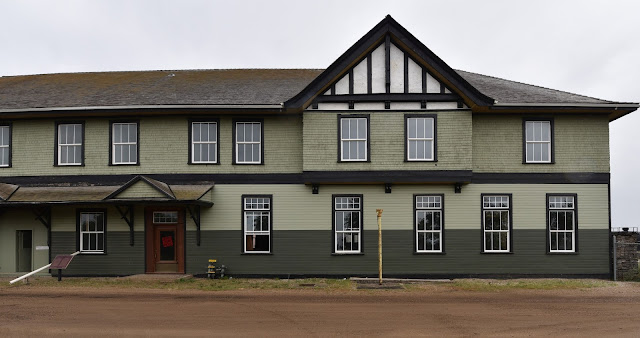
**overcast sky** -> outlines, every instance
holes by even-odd
[[[0,5],[0,76],[66,72],[139,70],[242,68],[325,68],[376,24],[389,14],[453,68],[479,73],[615,101],[640,102],[640,6],[638,1],[541,1],[403,1],[397,0],[375,1],[275,1],[163,1],[159,0],[57,1],[1,0]],[[637,192],[640,188],[640,143],[637,136],[640,131],[640,111],[610,123],[613,226],[640,227],[640,199]]]

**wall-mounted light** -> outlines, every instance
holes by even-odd
[[[319,185],[312,185],[312,194],[318,194],[319,192]]]
[[[385,183],[385,193],[391,193],[392,191],[392,187],[391,189],[392,184],[390,183]]]

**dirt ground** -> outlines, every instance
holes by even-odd
[[[640,336],[640,287],[629,283],[619,283],[613,286],[583,289],[541,290],[462,291],[436,284],[417,290],[244,290],[211,292],[194,290],[165,290],[110,288],[52,287],[13,287],[0,290],[0,336],[123,336],[335,336],[536,336],[551,335],[574,336]]]

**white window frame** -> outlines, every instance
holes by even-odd
[[[340,162],[364,162],[368,161],[368,133],[369,135],[368,127],[368,118],[359,116],[357,117],[342,116],[340,119],[339,138],[340,136]],[[364,158],[351,158],[351,154],[349,151],[349,158],[345,158],[345,145],[349,146],[347,145],[354,141],[356,144],[362,142],[364,143]],[[343,137],[344,122],[348,122],[349,126],[349,131],[347,138]],[[364,123],[364,133],[363,137],[358,137],[359,123]],[[356,123],[356,135],[352,137],[350,125],[354,122]],[[360,149],[357,146],[356,149]]]
[[[339,254],[357,254],[362,252],[362,229],[363,225],[362,212],[362,196],[354,195],[348,196],[333,196],[334,209],[333,216],[334,228],[333,226],[334,234],[334,253]],[[338,230],[338,222],[337,215],[343,213],[350,213],[351,215],[358,214],[358,229],[351,228],[347,229]],[[358,247],[355,251],[352,244],[350,250],[344,250],[344,243],[348,242],[344,236],[340,241],[343,243],[343,249],[339,251],[339,235],[350,235],[350,236],[352,242],[354,234],[358,244]]]
[[[267,196],[258,195],[254,196],[243,196],[243,252],[247,254],[258,254],[271,253],[271,240],[272,220],[271,216],[272,208],[272,196]],[[254,242],[255,244],[255,237],[259,235],[262,236],[268,236],[269,249],[260,251],[247,249],[247,236],[253,236]],[[249,217],[258,217],[260,220],[260,230],[249,230],[249,223],[248,221]],[[265,231],[264,228],[263,217],[267,217],[267,228]]]
[[[512,229],[511,206],[511,195],[503,194],[499,195],[482,195],[482,224],[483,236],[482,240],[483,244],[483,252],[488,253],[511,253],[511,233]],[[494,249],[494,234],[498,233],[501,239],[502,234],[506,234],[506,248]],[[486,229],[486,225],[487,213],[491,213],[492,225],[492,229]],[[497,219],[501,221],[498,225],[498,229],[495,228],[494,216],[496,212],[500,215]],[[502,214],[506,213],[507,218],[506,230],[502,225]],[[487,249],[487,236],[490,236],[491,242],[491,247]],[[499,247],[502,245],[500,239],[498,242]]]
[[[106,213],[101,211],[83,211],[79,213],[79,248],[81,253],[101,254],[106,251]],[[96,226],[95,230],[83,230],[83,215],[102,215],[102,231],[98,230],[98,225],[96,222]],[[95,235],[96,249],[84,248],[84,239],[85,235],[89,236],[90,240],[92,235]],[[102,249],[98,249],[99,234],[102,234]]]
[[[83,164],[83,141],[84,125],[81,123],[60,123],[57,127],[57,157],[56,161],[58,166],[79,166]],[[63,135],[62,130],[63,126],[68,132],[69,127],[73,127],[73,136],[74,140],[75,138],[76,125],[80,127],[80,143],[63,143],[62,136]],[[79,146],[80,150],[80,159],[75,159],[74,155],[75,162],[71,162],[63,163],[62,153],[62,149],[66,147],[68,149],[74,149]],[[67,149],[67,161],[69,157],[69,152]],[[64,134],[67,136],[69,134]]]
[[[218,162],[218,123],[214,121],[193,121],[191,124],[191,162],[195,164],[217,164]],[[213,147],[214,151],[214,160],[209,159],[205,161],[202,160],[202,151],[201,153],[200,160],[196,160],[196,145],[206,145],[209,147]],[[202,141],[202,126],[207,126],[207,130],[209,131],[208,136],[206,141]],[[195,125],[200,125],[200,135],[198,135],[200,140],[196,141]],[[216,132],[215,137],[211,140],[211,126],[213,126],[213,130]]]
[[[439,253],[443,252],[443,201],[444,197],[440,195],[415,195],[415,244],[416,252],[421,253]],[[438,219],[439,219],[438,229],[435,229],[434,224],[432,224],[432,229],[427,229],[426,223],[422,231],[419,227],[419,222],[421,214],[424,214],[425,221],[427,218],[427,214],[431,214],[432,221],[436,219],[435,214],[439,215]],[[434,241],[431,242],[431,248],[427,250],[427,240],[430,234],[432,238],[437,235],[438,239],[439,247],[435,248]],[[425,248],[421,250],[419,243],[419,239],[422,235],[424,239]]]
[[[406,145],[407,157],[407,161],[435,161],[435,125],[436,121],[434,117],[430,117],[408,116],[406,123],[406,136],[407,140]],[[417,143],[422,142],[426,145],[424,147],[423,158],[419,157],[417,151]],[[416,128],[415,133],[416,137],[410,137],[410,130],[411,120],[416,120]],[[424,137],[418,137],[418,125],[421,121],[425,132]],[[426,121],[431,120],[431,138],[427,137]],[[411,150],[410,152],[412,142],[416,142],[416,157],[414,158],[411,157]],[[426,157],[427,144],[430,144],[431,153],[431,157]]]
[[[11,125],[0,125],[0,167],[9,167],[11,162]],[[6,132],[8,135],[8,143],[6,144],[3,143]],[[7,152],[7,162],[2,164],[5,152]]]
[[[140,153],[139,155],[138,148],[138,122],[114,122],[111,127],[112,137],[112,165],[133,165],[138,164]],[[130,129],[133,125],[133,127],[136,132],[134,141],[128,140],[130,141],[125,142],[115,139],[115,128],[125,126],[123,125],[128,125]],[[130,161],[131,157],[131,150],[129,153],[129,161],[122,161],[122,157],[119,162],[116,159],[116,150],[117,146],[127,146],[130,148],[132,145],[136,150],[136,154],[135,161]],[[123,134],[121,129],[120,133],[121,139]]]
[[[577,226],[576,213],[577,205],[576,196],[572,195],[554,195],[547,195],[548,211],[548,229],[549,251],[551,253],[572,253],[576,252],[576,232]],[[551,223],[552,219],[552,213],[558,214],[563,213],[565,222],[564,225],[564,229],[560,229],[560,225],[554,230]],[[557,249],[559,242],[560,234],[565,234],[564,245],[565,249],[561,250]],[[566,214],[571,214],[571,230],[566,230],[567,222],[566,223]],[[566,249],[567,245],[566,240],[568,234],[570,234],[571,242],[571,249]],[[552,239],[555,235],[556,240],[556,250],[552,249]],[[560,218],[556,216],[556,221]]]
[[[552,125],[550,120],[526,120],[525,125],[525,163],[552,163]],[[546,146],[548,159],[542,158],[542,151],[541,153],[541,158],[538,160],[535,159],[535,151],[536,145],[540,145],[541,149]],[[543,140],[543,128],[548,128],[548,140]],[[536,126],[540,126],[540,135],[535,135]],[[532,148],[532,157],[530,157],[529,152],[530,145]],[[536,136],[539,136],[539,140],[536,140]],[[528,132],[531,128],[531,134]]]
[[[262,164],[262,141],[263,137],[262,122],[260,121],[236,121],[235,124],[235,164]],[[244,129],[244,125],[252,125],[252,128],[257,127],[260,132],[259,140],[255,141],[252,136],[251,141],[247,141],[246,138],[247,134],[243,132],[244,138],[243,140],[239,140],[238,128],[242,125]],[[258,160],[253,159],[250,161],[246,160],[247,156],[246,147],[244,154],[246,158],[241,161],[239,157],[239,147],[246,145],[252,145],[258,145]],[[253,131],[251,134],[253,135]]]

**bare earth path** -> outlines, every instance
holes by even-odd
[[[420,290],[355,290],[351,291],[305,290],[245,290],[210,292],[187,290],[149,290],[106,288],[95,289],[72,287],[21,287],[0,289],[0,336],[137,336],[347,336],[536,336],[549,335],[576,336],[640,336],[640,287],[621,283],[616,286],[571,290],[539,290],[461,291],[437,285]]]

